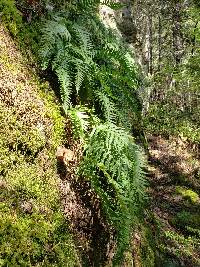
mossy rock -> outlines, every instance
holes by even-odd
[[[192,204],[196,204],[199,203],[200,199],[198,194],[192,190],[184,187],[178,186],[176,188],[176,194],[178,194],[182,196],[183,198],[184,199],[188,201]]]
[[[28,69],[27,59],[23,57],[17,49],[13,41],[6,30],[1,25],[0,30],[0,59],[1,67],[0,78],[1,82],[0,93],[0,197],[1,201],[0,210],[0,266],[80,266],[78,256],[73,239],[69,231],[69,225],[65,220],[61,211],[59,191],[58,187],[59,183],[59,177],[57,174],[57,164],[55,153],[58,146],[62,144],[64,133],[64,119],[61,114],[60,108],[54,94],[49,87],[47,83],[41,82],[31,69]]]

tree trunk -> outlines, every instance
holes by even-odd
[[[176,66],[180,63],[181,59],[182,46],[182,42],[181,23],[181,5],[180,3],[176,3],[172,10],[172,26],[173,44],[173,48],[175,64]]]

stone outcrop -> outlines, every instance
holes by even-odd
[[[134,22],[134,18],[132,12],[132,1],[128,0],[115,0],[116,3],[121,4],[121,8],[114,10],[111,8],[105,5],[101,5],[99,10],[100,16],[105,24],[122,35],[128,43],[134,43],[136,39],[137,30]]]

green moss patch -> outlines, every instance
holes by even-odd
[[[28,69],[26,64],[27,60],[23,58],[15,46],[12,40],[4,28],[0,27],[0,62],[1,66],[0,79],[1,83],[0,90],[0,197],[1,201],[0,208],[0,266],[80,266],[76,249],[71,235],[69,231],[69,225],[65,220],[61,211],[59,191],[58,189],[59,179],[57,172],[55,153],[58,146],[62,143],[64,134],[64,119],[61,114],[59,106],[54,95],[47,84],[40,81],[32,71]]]
[[[191,203],[194,204],[198,203],[200,199],[198,194],[190,189],[184,188],[186,187],[177,186],[176,189],[176,194],[178,194],[182,196],[183,198],[183,199],[187,200]]]
[[[1,0],[0,3],[0,8],[1,18],[2,22],[6,25],[12,34],[15,35],[18,33],[19,29],[22,24],[22,18],[19,11],[16,9],[14,0]]]

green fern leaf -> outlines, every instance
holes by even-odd
[[[85,152],[86,154],[80,169],[81,174],[86,177],[90,178],[91,184],[94,189],[99,195],[101,197],[104,209],[111,223],[117,231],[117,236],[118,248],[115,256],[116,262],[123,257],[123,252],[127,249],[130,239],[134,218],[138,212],[138,208],[141,204],[145,196],[145,190],[146,182],[144,178],[144,171],[145,163],[144,158],[137,145],[134,144],[133,138],[122,129],[112,124],[102,124],[95,128],[92,132]],[[120,228],[122,224],[124,228]]]

